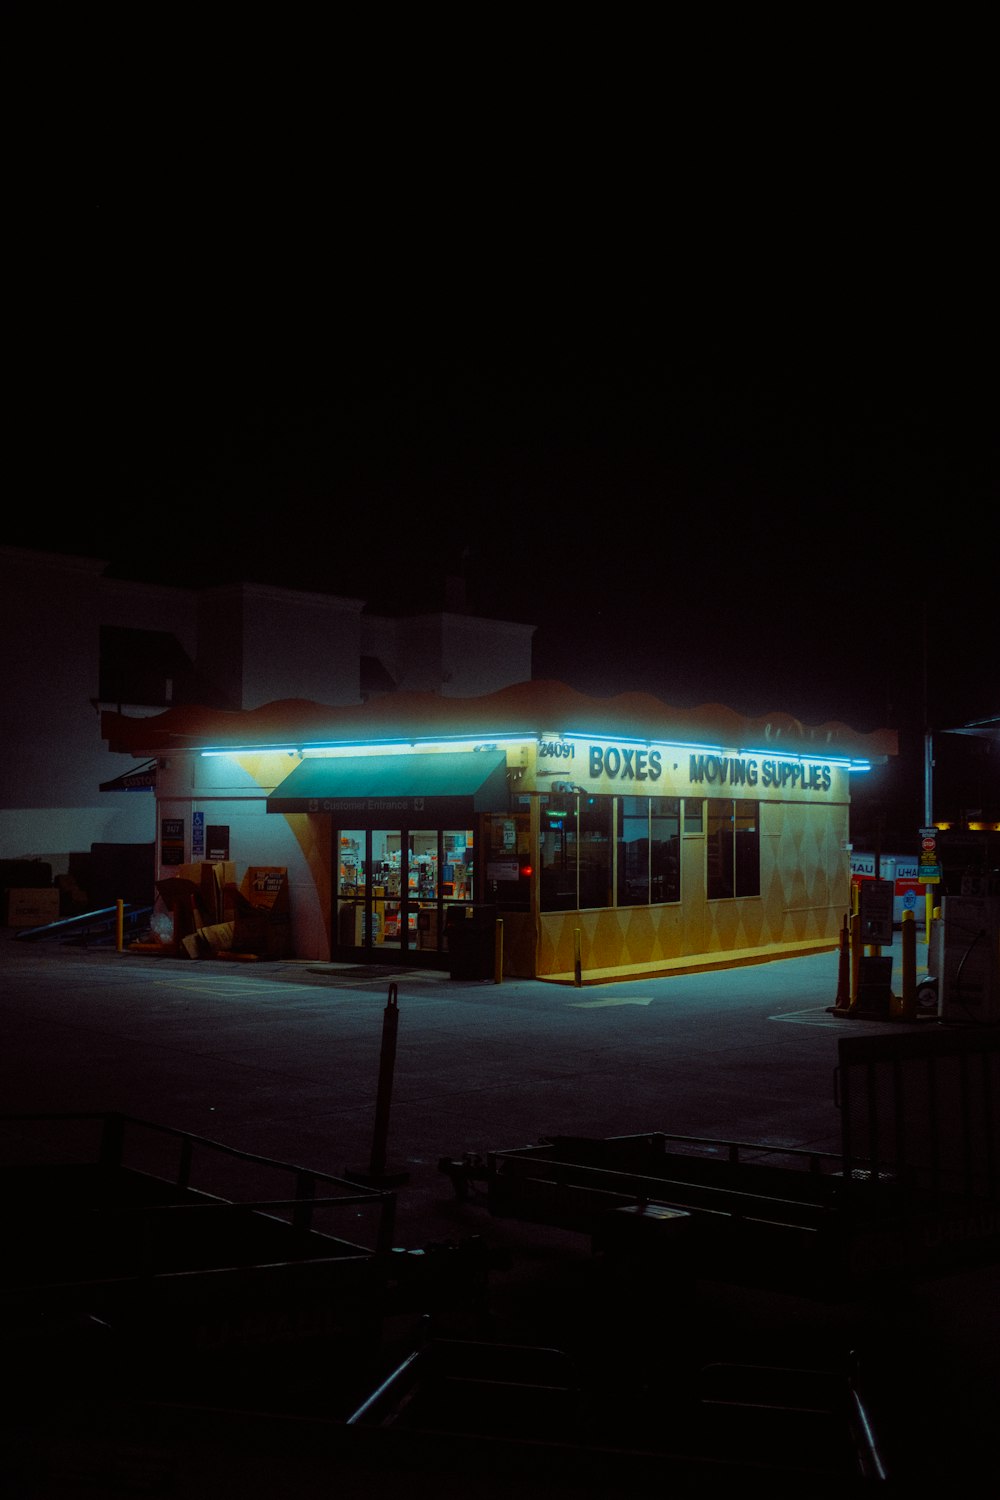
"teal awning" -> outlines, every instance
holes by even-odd
[[[465,826],[474,812],[506,811],[509,807],[505,752],[495,751],[305,758],[267,798],[267,812],[336,814],[341,826],[396,827],[405,824],[409,826]]]

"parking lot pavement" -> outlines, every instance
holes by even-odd
[[[236,966],[22,942],[0,935],[0,1078],[6,1113],[119,1112],[281,1161],[336,1175],[379,1168],[398,1196],[394,1243],[400,1255],[483,1255],[489,1283],[487,1302],[445,1301],[434,1307],[435,1328],[453,1336],[578,1345],[595,1335],[594,1262],[589,1237],[555,1226],[496,1217],[474,1179],[463,1195],[441,1164],[531,1145],[553,1134],[599,1139],[656,1132],[808,1152],[838,1153],[843,1138],[834,1082],[841,1037],[904,1034],[920,1024],[837,1017],[838,954],[830,953],[721,971],[580,987],[535,981],[456,981],[437,971],[360,972],[353,966],[285,962]],[[969,1444],[976,1445],[992,1420],[989,1393],[1000,1389],[995,1340],[997,1268],[989,1266],[969,1277],[947,1277],[937,1286],[903,1286],[876,1305],[821,1306],[792,1295],[749,1293],[732,1284],[699,1288],[696,1306],[704,1354],[725,1351],[840,1357],[865,1329],[913,1354],[914,1328],[927,1331],[927,1348],[910,1362],[907,1390],[947,1378]],[[417,1301],[391,1336],[404,1348],[427,1312]],[[385,1152],[372,1161],[381,1127]],[[901,955],[893,949],[895,987]]]
[[[463,1232],[502,1234],[472,1194],[462,1203],[438,1163],[531,1144],[550,1134],[602,1138],[653,1132],[828,1152],[842,1149],[834,1082],[840,1037],[885,1031],[881,1022],[841,1019],[830,1012],[837,998],[838,954],[830,953],[719,971],[578,987],[537,981],[457,981],[442,972],[296,962],[246,965],[154,958],[106,949],[19,942],[8,932],[0,943],[4,1042],[0,1071],[8,1110],[114,1110],[224,1142],[233,1147],[333,1172],[382,1173],[398,1192],[397,1229],[401,1245],[418,1246]],[[391,1064],[385,1057],[392,1009]]]
[[[534,981],[455,981],[438,971],[366,972],[351,966],[296,963],[245,965],[141,957],[127,953],[8,941],[0,942],[7,1040],[1,1066],[11,1107],[118,1109],[279,1157],[311,1160],[325,1170],[365,1162],[370,1156],[390,992],[397,1007],[387,1149],[411,1177],[403,1202],[438,1201],[438,1158],[525,1144],[552,1132],[602,1136],[657,1131],[837,1150],[840,1127],[832,1085],[839,1036],[880,1029],[878,1022],[840,1020],[829,1012],[837,993],[837,955],[831,953],[722,971],[581,987]]]

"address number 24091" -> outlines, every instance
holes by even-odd
[[[539,758],[574,759],[575,747],[572,743],[558,742],[542,742],[539,746]]]

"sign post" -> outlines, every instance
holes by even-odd
[[[925,888],[925,941],[930,944],[933,904],[933,886],[941,881],[941,870],[937,846],[937,835],[939,831],[936,825],[920,828],[920,851],[918,867],[918,880]]]
[[[863,882],[859,892],[859,910],[861,929],[860,934],[862,942],[872,944],[877,948],[883,945],[891,946],[893,939],[894,882],[875,878]]]
[[[924,884],[939,883],[941,876],[941,867],[939,861],[937,846],[937,835],[939,831],[937,827],[925,827],[920,829],[920,851],[918,869],[918,880]]]
[[[934,886],[939,885],[942,878],[942,870],[937,853],[937,828],[921,828],[921,858],[916,875],[924,888],[924,940],[930,949],[931,941],[931,923],[934,917]]]

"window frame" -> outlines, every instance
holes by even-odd
[[[750,899],[760,897],[760,802],[752,799],[707,798],[705,808],[705,835],[706,843],[705,888],[707,901]]]

